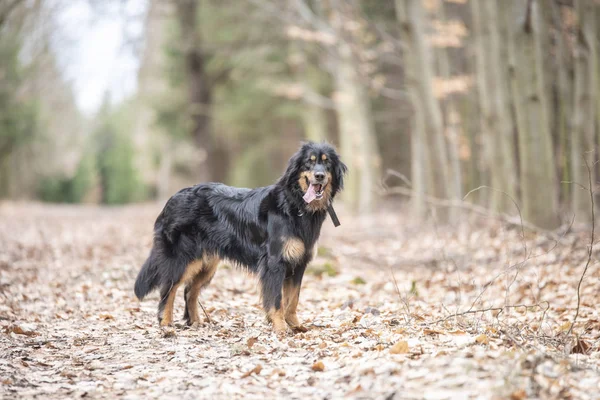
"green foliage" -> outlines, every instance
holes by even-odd
[[[356,277],[350,282],[353,284],[358,285],[362,285],[366,284],[366,281],[361,277]]]
[[[281,33],[280,25],[253,6],[243,2],[232,7],[227,3],[207,1],[203,3],[198,15],[203,59],[212,92],[211,116],[212,132],[216,140],[231,156],[231,164],[227,173],[227,183],[239,186],[252,187],[270,184],[280,175],[283,161],[280,156],[282,143],[282,130],[288,128],[293,132],[298,125],[302,111],[301,102],[284,98],[275,93],[277,86],[284,83],[293,83],[295,79],[287,64],[290,55],[287,40]],[[181,35],[177,19],[167,25],[167,43],[164,49],[166,63],[163,74],[167,77],[168,89],[154,102],[155,122],[171,139],[191,141],[188,110],[188,89]]]
[[[129,118],[129,104],[120,105],[119,109],[112,112],[106,102],[99,115],[99,124],[95,133],[97,156],[97,164],[100,183],[102,191],[102,202],[106,204],[122,204],[145,199],[145,190],[133,165],[134,149],[129,134],[130,123]]]
[[[418,288],[417,290],[417,285],[416,281],[413,280],[411,283],[411,285],[410,294],[411,294],[418,297],[419,295]]]
[[[43,201],[56,203],[71,202],[71,179],[63,176],[58,177],[47,177],[40,180],[38,192],[38,197]]]
[[[98,183],[102,194],[101,202],[105,204],[122,204],[145,199],[147,192],[141,182],[134,166],[134,150],[129,131],[131,125],[130,116],[130,104],[125,103],[112,110],[106,101],[97,118],[97,126],[84,154],[73,176],[59,175],[42,178],[39,183],[38,195],[41,200],[51,202],[78,203],[82,202],[90,191]]]
[[[38,108],[36,102],[20,95],[20,90],[25,78],[25,69],[19,59],[20,43],[9,35],[0,36],[0,166],[7,167],[4,161],[15,149],[28,142],[35,136],[38,129]],[[5,186],[9,182],[0,182],[0,194],[5,192]]]
[[[71,187],[71,193],[73,201],[78,203],[83,202],[84,198],[92,188],[95,180],[96,170],[94,155],[93,153],[89,154],[85,154],[81,159],[74,177],[73,176]]]
[[[44,177],[40,181],[38,187],[38,196],[42,201],[60,203],[80,203],[84,201],[85,197],[93,187],[95,175],[95,155],[91,153],[83,156],[73,177],[59,176]]]
[[[309,269],[309,273],[316,276],[321,276],[326,275],[330,277],[333,277],[338,275],[339,273],[335,266],[331,262],[327,261],[321,265],[312,265]]]

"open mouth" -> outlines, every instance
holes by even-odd
[[[322,184],[314,184],[316,196],[317,199],[321,199],[323,197],[323,193],[324,187]]]
[[[308,179],[307,180],[308,188],[306,192],[303,197],[306,203],[310,203],[314,200],[321,200],[324,194],[324,190],[328,183],[323,184],[317,183],[310,183]]]

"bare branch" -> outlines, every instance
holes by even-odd
[[[595,235],[595,208],[594,193],[592,179],[592,173],[591,168],[584,154],[583,157],[586,167],[588,171],[588,182],[589,186],[588,189],[590,196],[591,215],[592,223],[591,231],[590,244],[588,250],[588,258],[585,266],[577,286],[577,303],[576,312],[570,327],[565,337],[569,337],[572,332],[577,319],[579,314],[581,301],[581,286],[589,266],[591,262],[594,245]]]

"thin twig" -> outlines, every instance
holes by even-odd
[[[442,207],[454,207],[464,209],[488,217],[498,219],[510,224],[524,227],[532,231],[548,234],[554,237],[557,236],[553,232],[535,225],[526,221],[520,221],[520,218],[516,218],[502,213],[495,213],[484,207],[480,206],[460,200],[448,200],[426,195],[424,195],[424,201],[435,206]],[[382,195],[398,194],[409,196],[414,196],[415,192],[414,190],[402,187],[391,187],[393,188],[384,189]],[[562,227],[556,230],[560,231]]]
[[[200,301],[198,299],[198,303],[202,309],[207,319],[207,322],[210,324],[212,324],[212,322],[208,314]]]
[[[483,309],[468,310],[463,312],[453,314],[441,319],[431,322],[426,323],[429,324],[435,324],[443,322],[456,317],[471,314],[482,313],[490,311],[499,311],[501,314],[505,309],[525,307],[526,308],[542,308],[541,304],[544,303],[546,304],[546,308],[544,310],[544,315],[550,306],[549,302],[543,301],[535,304],[524,304],[510,305],[506,305],[499,307],[491,307]]]
[[[410,321],[410,306],[408,301],[408,297],[405,298],[401,293],[398,286],[397,281],[394,274],[391,265],[390,268],[390,273],[392,277],[394,286],[399,298],[404,305],[405,309],[406,307],[406,311],[405,322],[408,324]]]
[[[592,174],[590,166],[584,154],[583,158],[587,168],[588,172],[588,181],[589,185],[588,190],[590,195],[591,213],[592,225],[591,230],[591,234],[590,245],[588,249],[588,258],[584,269],[578,283],[577,290],[577,305],[575,315],[566,335],[568,338],[572,332],[580,311],[581,295],[580,291],[582,283],[591,262],[594,244],[595,236],[595,210],[594,193],[592,181]]]

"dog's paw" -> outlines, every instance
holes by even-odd
[[[163,338],[166,338],[175,337],[176,335],[175,329],[171,326],[161,326],[161,334]]]
[[[292,331],[286,326],[285,327],[281,327],[278,329],[273,329],[274,334],[276,335],[279,340],[282,340],[291,335]]]

